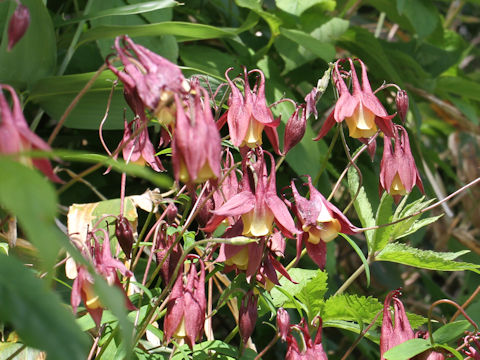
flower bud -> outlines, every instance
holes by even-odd
[[[288,312],[283,308],[279,308],[277,311],[277,326],[279,334],[282,340],[285,342],[287,338],[289,332],[290,320]]]
[[[239,310],[239,329],[242,340],[244,344],[246,343],[253,332],[255,328],[256,322],[258,315],[257,306],[258,298],[251,289],[243,298],[241,306]]]
[[[405,123],[406,117],[409,107],[409,101],[407,93],[405,90],[400,90],[402,91],[397,92],[396,99],[395,98],[396,104],[396,106],[398,114],[403,123]]]
[[[171,224],[174,222],[178,212],[178,210],[174,203],[170,203],[167,207],[165,211],[166,211],[166,215],[167,221],[170,225]]]
[[[133,230],[128,220],[123,216],[118,216],[115,222],[115,235],[117,238],[119,243],[127,258],[130,259],[132,248],[134,241]]]
[[[7,50],[10,51],[15,45],[24,35],[28,28],[30,21],[30,14],[28,8],[20,3],[18,5],[9,22],[8,29],[8,45]]]
[[[284,148],[283,155],[287,154],[289,150],[299,143],[302,139],[305,133],[306,129],[306,124],[307,120],[305,107],[297,107],[297,108],[287,122],[284,135]],[[299,112],[301,108],[302,110],[301,116]]]

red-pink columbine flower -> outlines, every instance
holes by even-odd
[[[356,233],[356,228],[339,209],[325,199],[325,198],[312,184],[311,177],[307,176],[308,180],[308,186],[310,195],[309,199],[302,197],[297,190],[293,181],[291,183],[291,187],[294,199],[293,210],[297,217],[302,232],[297,237],[297,257],[300,255],[302,244],[305,244],[309,255],[319,267],[323,269],[325,265],[326,247],[325,243],[331,241],[337,237],[338,233],[351,234]]]
[[[463,340],[464,342],[464,348],[462,349],[463,353],[472,359],[476,360],[480,360],[480,333],[476,332],[478,333],[470,333],[466,336],[465,336]]]
[[[384,360],[384,353],[390,349],[406,341],[414,338],[414,333],[408,319],[403,305],[399,298],[400,294],[400,290],[394,290],[389,293],[385,299],[383,313],[383,319],[381,328],[380,345],[381,360]],[[393,325],[390,306],[393,299],[394,319],[394,323]]]
[[[283,342],[286,342],[289,331],[290,325],[290,318],[288,312],[283,308],[279,308],[277,311],[277,321],[276,319],[277,325],[278,333]]]
[[[176,93],[175,98],[177,109],[176,127],[174,131],[172,143],[172,156],[175,178],[185,183],[202,183],[209,179],[215,179],[220,176],[221,168],[220,164],[221,160],[221,139],[212,115],[210,108],[210,102],[208,94],[199,84],[194,82],[192,85],[192,91],[193,97],[187,99],[186,109],[184,109],[184,103]]]
[[[167,312],[165,316],[164,323],[165,340],[168,341],[173,337],[179,340],[184,340],[189,346],[192,349],[196,342],[202,335],[205,319],[206,304],[205,289],[205,267],[203,261],[195,255],[189,255],[189,259],[198,258],[197,264],[200,268],[199,274],[195,265],[192,261],[189,269],[185,281],[183,271],[179,273],[168,300],[167,307]]]
[[[125,68],[121,71],[114,67],[107,59],[107,64],[112,72],[121,80],[124,85],[126,94],[128,95],[127,100],[138,97],[145,107],[154,113],[153,114],[163,125],[168,125],[175,120],[174,93],[186,93],[188,89],[188,85],[179,67],[166,59],[140,45],[134,43],[128,36],[116,37],[115,44],[116,53]]]
[[[244,68],[244,96],[227,74],[234,68],[229,68],[225,73],[231,92],[228,102],[229,108],[226,114],[231,141],[236,146],[246,146],[253,148],[262,145],[262,133],[265,126],[275,128],[280,124],[280,119],[274,119],[271,111],[266,104],[265,93],[265,78],[263,72],[257,69],[252,70],[248,72]],[[252,91],[247,77],[253,73],[258,73],[259,77]]]
[[[315,140],[321,139],[334,126],[335,122],[339,123],[345,120],[349,129],[350,136],[354,138],[369,138],[377,132],[377,125],[387,136],[393,136],[393,124],[391,120],[395,115],[389,115],[373,92],[369,82],[365,65],[360,59],[355,59],[360,63],[362,70],[362,84],[359,82],[352,59],[349,58],[353,90],[351,94],[342,76],[339,67],[339,63],[344,62],[345,59],[338,60],[335,64],[335,68],[332,76],[339,93],[339,97],[334,109],[330,114]]]
[[[17,42],[23,37],[29,26],[30,22],[30,13],[28,8],[22,4],[17,0],[17,7],[14,12],[10,19],[7,32],[8,36],[8,43],[7,50],[10,52]]]
[[[182,250],[180,244],[176,243],[175,245],[176,235],[168,235],[167,232],[168,227],[166,223],[162,223],[158,232],[155,253],[158,264],[162,264],[160,272],[164,285],[168,284],[173,273],[180,259],[182,254]],[[169,226],[173,226],[176,227],[176,223]],[[170,251],[170,254],[167,253]]]
[[[16,154],[25,151],[34,150],[51,151],[50,146],[43,140],[31,131],[24,117],[19,100],[15,91],[10,85],[0,84],[0,154]],[[62,181],[53,171],[52,167],[49,160],[40,158],[31,158],[20,155],[17,160],[26,165],[33,165],[42,172],[52,181],[61,183]],[[12,107],[11,109],[3,93],[3,88],[10,92],[12,100]]]
[[[384,140],[384,149],[380,167],[380,194],[385,190],[394,197],[396,203],[402,196],[410,192],[416,184],[422,193],[424,192],[423,185],[417,169],[410,149],[410,145],[408,135],[405,129],[399,125],[395,125],[395,134],[393,138],[395,142],[394,148],[392,150],[392,138],[385,135]]]
[[[328,359],[322,345],[322,320],[318,316],[319,322],[317,333],[314,340],[312,341],[307,325],[304,318],[298,325],[293,325],[287,338],[287,351],[285,360],[326,360]],[[292,329],[296,329],[303,338],[304,349],[300,347],[296,339],[291,332]]]
[[[258,315],[257,307],[258,299],[258,295],[255,295],[253,290],[249,290],[243,297],[239,311],[239,329],[240,335],[244,344],[246,344],[251,335],[254,331]]]
[[[243,163],[243,172],[242,191],[234,196],[221,207],[213,211],[213,216],[205,227],[204,231],[213,232],[223,220],[229,217],[241,216],[243,224],[242,235],[250,237],[260,237],[269,235],[272,231],[274,222],[286,237],[291,237],[298,232],[296,229],[292,218],[285,203],[277,196],[276,189],[275,163],[271,154],[260,149],[256,153],[257,158],[255,162],[250,164],[255,171],[256,180],[247,164],[248,156],[245,157]],[[269,177],[268,177],[264,154],[267,153],[271,159],[271,172]],[[249,153],[253,156],[253,152]]]
[[[105,231],[103,243],[99,243],[95,236],[91,236],[94,242],[93,247],[90,248],[88,252],[83,251],[85,256],[92,261],[96,272],[103,277],[104,277],[108,284],[121,289],[125,296],[125,304],[128,310],[136,310],[136,308],[130,301],[124,291],[117,274],[117,269],[123,276],[130,277],[134,274],[125,267],[123,263],[113,258],[111,254],[109,236]],[[78,274],[72,286],[71,299],[71,306],[75,314],[81,301],[83,301],[87,310],[98,327],[103,313],[104,307],[95,293],[93,288],[94,282],[94,278],[88,271],[84,265],[78,267]]]

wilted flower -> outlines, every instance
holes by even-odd
[[[28,28],[30,23],[30,13],[28,8],[19,2],[17,0],[17,7],[14,12],[10,19],[7,32],[8,34],[8,43],[7,50],[10,51],[15,45],[24,35]]]
[[[252,164],[256,175],[255,180],[253,174],[247,166],[248,157],[245,157],[243,163],[243,174],[242,191],[234,196],[221,207],[213,211],[214,215],[206,226],[204,230],[211,233],[225,218],[233,216],[241,216],[243,223],[243,228],[242,235],[250,237],[259,237],[269,235],[272,231],[274,221],[285,236],[290,237],[297,233],[293,220],[284,202],[277,196],[276,189],[275,164],[272,155],[260,149],[256,152],[257,156],[256,162]],[[265,162],[264,153],[267,153],[271,158],[271,172],[269,178],[267,175],[267,170]]]
[[[116,37],[115,44],[115,49],[124,67],[123,71],[120,71],[107,60],[107,64],[112,72],[123,82],[129,105],[131,105],[132,99],[139,98],[144,106],[153,112],[154,116],[164,125],[170,124],[175,118],[174,98],[173,93],[185,93],[188,89],[188,85],[181,71],[177,66],[166,59],[140,45],[134,43],[128,36]]]
[[[399,298],[400,294],[400,290],[394,290],[389,293],[385,299],[383,313],[383,319],[381,328],[380,345],[381,360],[384,360],[384,353],[390,349],[406,341],[414,338],[414,333],[408,319],[403,305]],[[393,299],[394,319],[394,325],[392,322],[392,318],[390,310],[390,305]]]
[[[168,226],[164,223],[162,223],[158,232],[155,253],[157,261],[161,266],[160,274],[163,280],[164,284],[168,284],[173,273],[182,254],[182,250],[180,244],[176,243],[175,245],[176,235],[168,235],[167,232]],[[170,254],[167,253],[170,251]]]
[[[392,149],[391,139],[388,135],[384,137],[384,148],[383,155],[380,166],[380,193],[386,191],[393,196],[396,203],[404,195],[410,192],[415,184],[418,186],[421,192],[424,192],[423,185],[417,169],[410,149],[410,145],[407,132],[401,125],[395,125],[394,148]]]
[[[362,84],[360,85],[352,59],[349,58],[353,91],[351,94],[339,70],[339,63],[345,61],[345,59],[338,60],[335,64],[335,69],[333,74],[333,78],[339,94],[339,98],[334,109],[329,115],[315,140],[321,139],[334,126],[335,122],[339,123],[345,120],[349,129],[350,136],[354,138],[368,138],[375,134],[377,130],[377,125],[387,136],[393,136],[393,124],[391,120],[395,115],[388,115],[383,106],[373,92],[368,79],[365,64],[359,59],[355,59],[360,63],[362,70]]]
[[[322,320],[318,316],[319,322],[318,329],[314,341],[312,341],[305,319],[300,322],[300,324],[291,326],[292,329],[296,329],[301,335],[303,339],[303,349],[299,346],[297,341],[291,333],[291,330],[287,338],[287,342],[288,346],[285,360],[326,360],[328,359],[322,345]]]
[[[244,68],[244,96],[227,74],[234,68],[229,68],[225,73],[231,92],[228,102],[229,108],[227,112],[227,119],[231,141],[236,146],[246,146],[253,148],[262,145],[262,133],[265,126],[270,127],[277,127],[281,119],[274,119],[272,114],[266,103],[265,94],[265,78],[263,72],[257,69],[252,70],[248,72]],[[248,80],[248,75],[254,73],[259,73],[259,78],[253,89],[251,89]]]
[[[185,340],[191,349],[202,335],[205,319],[206,304],[205,289],[205,267],[203,261],[195,255],[189,255],[189,259],[198,258],[197,263],[200,267],[200,271],[198,275],[196,267],[192,261],[190,265],[185,281],[183,270],[179,273],[168,299],[167,310],[164,321],[165,340],[168,342],[172,337]]]
[[[221,144],[220,135],[218,131],[211,112],[209,97],[206,91],[197,83],[192,83],[192,89],[194,94],[193,99],[188,99],[186,110],[184,110],[184,104],[176,93],[175,100],[177,107],[176,127],[174,131],[172,143],[172,156],[175,178],[185,183],[202,183],[209,179],[215,179],[219,177],[221,169],[220,165],[221,159]]]
[[[339,209],[325,199],[323,195],[313,186],[310,176],[307,176],[308,180],[308,186],[310,195],[309,199],[304,198],[298,192],[293,181],[291,183],[291,187],[294,199],[293,210],[297,217],[302,231],[297,237],[297,258],[300,254],[302,243],[305,244],[309,255],[321,269],[325,266],[325,260],[326,250],[325,243],[331,241],[337,237],[338,233],[353,234],[356,232],[356,228]]]
[[[35,150],[50,151],[51,149],[47,143],[31,131],[24,117],[19,100],[14,90],[10,85],[0,84],[0,154],[15,154],[24,151]],[[62,182],[62,180],[54,173],[49,160],[40,158],[30,158],[26,156],[18,156],[18,161],[26,165],[33,165],[47,176],[51,180],[55,182]],[[3,89],[9,90],[11,96],[13,105],[10,107],[3,93]]]
[[[130,277],[134,274],[125,267],[123,263],[113,258],[111,254],[110,246],[110,242],[108,238],[108,233],[105,232],[104,240],[102,244],[99,243],[95,236],[92,236],[94,242],[93,246],[88,252],[84,252],[85,257],[92,260],[95,271],[105,279],[109,285],[115,286],[121,290],[125,296],[125,303],[128,310],[137,310],[129,300],[123,289],[117,274],[117,269],[123,276]],[[83,265],[78,267],[78,275],[74,281],[71,294],[71,305],[74,313],[76,313],[79,303],[83,301],[87,310],[98,327],[100,324],[104,307],[95,293],[93,288],[94,284],[94,278]]]
[[[254,294],[253,290],[249,290],[244,296],[242,300],[241,305],[239,309],[239,329],[240,335],[244,344],[246,344],[249,338],[254,331],[258,314],[257,308],[258,296]]]

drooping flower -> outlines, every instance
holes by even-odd
[[[111,254],[110,246],[110,242],[108,238],[108,234],[105,230],[104,239],[101,245],[95,236],[89,235],[94,242],[92,247],[84,252],[84,256],[92,261],[95,271],[105,279],[109,285],[114,286],[122,290],[125,297],[125,304],[128,310],[136,310],[136,307],[132,304],[124,291],[117,274],[117,269],[123,276],[130,277],[134,274],[125,267],[123,263],[113,258]],[[78,274],[73,283],[71,295],[71,306],[75,314],[81,301],[83,301],[87,310],[98,327],[100,325],[101,319],[103,313],[104,307],[99,298],[94,291],[94,279],[85,266],[82,265],[78,267]]]
[[[184,339],[191,349],[192,349],[196,342],[202,335],[205,319],[206,304],[205,289],[205,267],[203,261],[195,255],[189,255],[188,259],[198,258],[197,264],[200,268],[199,274],[194,263],[190,261],[190,266],[185,281],[183,270],[179,273],[168,300],[167,307],[167,312],[165,316],[164,323],[165,340],[168,342],[173,337],[180,341]]]
[[[281,339],[285,342],[287,338],[289,332],[290,322],[290,318],[288,312],[283,308],[279,308],[277,311],[277,321],[276,319],[277,324],[278,334],[279,334]]]
[[[136,98],[140,99],[143,105],[164,125],[168,125],[175,120],[175,106],[173,94],[183,93],[188,92],[189,87],[179,67],[166,59],[140,45],[134,43],[128,36],[116,37],[115,44],[116,56],[117,54],[124,67],[121,72],[107,60],[107,64],[112,72],[121,80],[124,85],[127,101],[131,105],[131,99]]]
[[[226,119],[228,123],[229,132],[232,143],[236,146],[246,146],[253,148],[262,145],[262,133],[265,126],[275,128],[280,124],[280,119],[274,119],[272,113],[266,104],[265,93],[265,77],[262,71],[255,69],[248,72],[244,67],[244,96],[231,79],[229,78],[228,73],[234,68],[229,68],[225,73],[231,92],[228,102],[229,108],[227,112]],[[258,73],[259,75],[257,82],[252,90],[249,84],[248,76],[253,73]]]
[[[394,138],[395,144],[393,150],[391,145],[392,138],[388,136],[384,136],[384,148],[383,155],[380,166],[380,194],[385,190],[394,197],[396,203],[402,196],[410,192],[416,184],[422,193],[424,192],[423,185],[417,169],[415,163],[413,156],[410,149],[410,145],[408,135],[405,129],[399,125],[395,125],[395,133]]]
[[[396,104],[397,112],[403,124],[405,122],[409,107],[409,99],[406,91],[405,90],[401,90],[397,92],[395,100]]]
[[[115,221],[115,235],[123,251],[128,259],[130,259],[132,248],[134,241],[134,236],[132,227],[128,219],[123,216],[119,215]]]
[[[304,135],[306,130],[307,118],[307,111],[304,104],[299,106],[297,106],[294,112],[288,120],[285,128],[284,137],[284,146],[282,155],[286,155],[291,149],[301,141]]]
[[[294,325],[290,327],[290,331],[287,337],[287,352],[284,360],[326,360],[328,359],[322,345],[322,321],[320,317],[318,317],[319,323],[317,333],[313,341],[312,340],[305,319],[302,319],[298,325]],[[300,347],[296,339],[292,333],[292,328],[299,332],[303,339],[304,348]]]
[[[169,283],[171,277],[180,259],[182,254],[182,250],[180,244],[176,243],[175,245],[175,234],[169,236],[167,233],[168,226],[163,222],[160,226],[157,236],[155,253],[158,264],[161,264],[160,274],[165,285]],[[176,226],[175,224],[170,226]]]
[[[389,293],[386,298],[384,303],[383,316],[380,339],[380,346],[381,360],[384,360],[384,354],[390,349],[406,341],[414,338],[414,333],[408,319],[403,305],[399,298],[400,294],[400,290],[394,290]],[[393,299],[394,319],[394,324],[392,321],[390,306]]]
[[[478,333],[469,333],[468,335],[464,337],[464,348],[461,350],[465,353],[464,354],[475,360],[480,360],[480,334]]]
[[[305,244],[308,254],[321,269],[325,266],[326,247],[325,243],[331,241],[337,237],[338,233],[351,234],[356,233],[356,228],[341,211],[325,199],[325,198],[312,184],[311,177],[307,176],[308,180],[308,186],[310,195],[309,199],[302,197],[297,190],[293,181],[291,183],[291,187],[294,199],[293,210],[297,217],[302,232],[297,237],[297,257],[300,255],[302,244]]]
[[[239,329],[240,335],[244,344],[246,344],[249,338],[253,332],[255,328],[256,322],[258,315],[257,307],[258,299],[258,295],[254,294],[253,290],[249,290],[243,297],[239,311]]]
[[[210,103],[208,93],[199,84],[194,82],[192,88],[193,99],[189,98],[187,102],[186,110],[184,110],[184,104],[176,93],[175,96],[175,101],[177,108],[176,126],[173,137],[172,144],[172,156],[175,178],[185,183],[202,183],[209,179],[215,179],[219,177],[221,169],[220,165],[221,159],[221,143],[220,136],[213,118],[210,108]]]
[[[50,147],[47,143],[34,133],[30,129],[24,117],[19,100],[15,91],[10,85],[0,84],[0,154],[16,154],[25,151],[34,150],[51,151]],[[52,167],[48,159],[40,158],[31,158],[27,156],[19,155],[17,158],[19,162],[29,166],[33,165],[52,181],[61,183],[62,181],[53,171]],[[12,101],[12,107],[11,109],[3,93],[3,88],[10,92]]]
[[[250,164],[256,174],[247,166],[248,156],[243,159],[243,172],[242,191],[234,196],[221,207],[213,211],[213,216],[203,230],[210,232],[214,231],[225,218],[230,217],[241,216],[243,224],[242,235],[250,237],[260,237],[269,235],[272,231],[274,222],[286,237],[291,237],[298,232],[295,227],[293,220],[285,204],[277,195],[276,190],[275,163],[271,154],[260,149],[255,152],[257,158],[255,162]],[[269,177],[267,171],[264,155],[265,152],[271,157],[271,172]],[[253,151],[249,154],[253,155]]]
[[[334,109],[329,115],[315,140],[318,140],[325,136],[335,123],[339,123],[345,120],[349,129],[350,136],[354,138],[369,138],[377,132],[377,126],[385,134],[389,136],[393,136],[393,124],[391,120],[395,115],[389,115],[373,92],[369,82],[365,65],[360,59],[355,59],[360,63],[362,70],[362,84],[360,85],[352,59],[349,58],[353,91],[350,92],[339,70],[339,64],[345,61],[345,59],[338,60],[335,64],[333,76],[339,95],[337,102]]]
[[[7,32],[8,36],[8,43],[7,50],[11,51],[12,49],[24,35],[28,28],[30,23],[30,14],[29,9],[18,1],[17,2],[17,7],[11,17],[9,23]]]

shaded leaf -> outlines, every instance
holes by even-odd
[[[299,16],[308,9],[313,6],[318,6],[326,11],[330,11],[334,10],[336,5],[336,1],[332,0],[275,0],[276,4],[278,8],[284,11],[293,15]]]
[[[435,342],[441,344],[450,342],[456,340],[463,335],[465,331],[469,330],[473,326],[470,322],[466,320],[461,320],[449,323],[444,325],[438,329],[433,333],[433,338]]]
[[[416,339],[407,340],[407,341],[387,351],[384,355],[385,358],[389,360],[406,360],[431,348],[432,347],[430,341],[425,339],[416,338]]]

